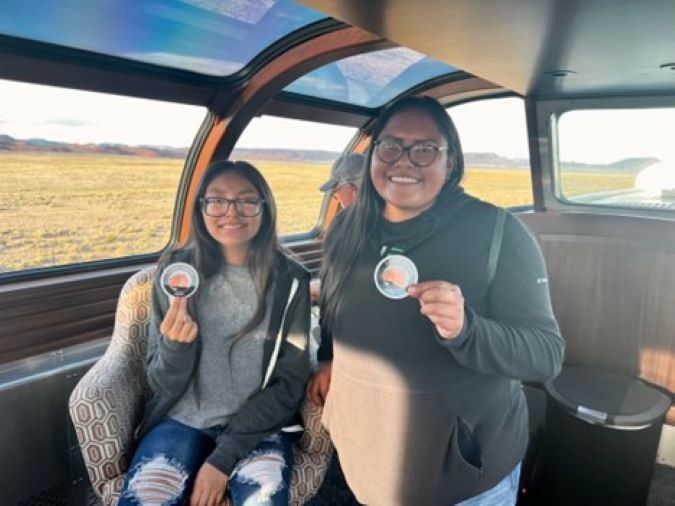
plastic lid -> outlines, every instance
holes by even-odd
[[[577,366],[565,367],[557,378],[545,384],[545,388],[550,397],[556,401],[567,411],[576,416],[592,423],[621,427],[636,427],[649,425],[663,417],[670,406],[671,400],[668,396],[637,379],[597,369]]]
[[[167,295],[175,297],[189,297],[195,293],[199,285],[199,276],[196,270],[189,264],[181,262],[176,262],[167,266],[162,273],[160,283],[163,290]]]
[[[402,299],[408,296],[407,287],[418,282],[418,272],[414,263],[406,256],[396,254],[394,255],[389,255],[381,259],[374,271],[374,281],[377,288],[385,297],[392,299]]]

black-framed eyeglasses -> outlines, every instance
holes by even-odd
[[[261,213],[264,200],[257,198],[231,199],[220,197],[204,197],[200,199],[203,212],[208,216],[213,217],[220,217],[226,215],[229,210],[231,204],[234,204],[237,214],[241,217],[253,217],[257,216]]]
[[[393,139],[386,138],[375,141],[375,153],[379,160],[385,163],[394,163],[399,161],[402,157],[406,151],[410,160],[415,166],[424,167],[431,165],[437,157],[438,152],[447,150],[449,146],[439,146],[430,141],[422,141],[416,142],[407,146]]]

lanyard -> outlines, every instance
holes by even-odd
[[[391,246],[383,245],[380,250],[380,258],[385,257],[391,255],[404,255],[405,251],[404,248],[395,245]]]

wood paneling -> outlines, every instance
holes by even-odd
[[[142,266],[125,267],[9,284],[0,287],[0,363],[6,362],[62,348],[66,346],[110,335],[119,292],[126,279]]]
[[[125,281],[138,270],[147,265],[140,265],[10,284],[0,287],[0,364],[38,354],[58,350],[68,346],[111,335],[118,296]],[[286,245],[297,259],[316,276],[320,267],[323,252],[321,241],[307,240]]]
[[[520,216],[535,233],[542,247],[547,264],[553,307],[566,343],[566,364],[592,366],[638,377],[675,393],[675,222],[656,219],[576,213],[548,213],[524,214]],[[675,408],[670,408],[669,420],[675,423]]]

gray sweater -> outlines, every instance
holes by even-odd
[[[229,476],[237,463],[264,439],[287,425],[297,422],[297,414],[310,370],[308,347],[310,317],[309,274],[301,265],[278,252],[275,259],[273,287],[270,294],[269,321],[263,341],[262,366],[257,372],[262,389],[257,389],[232,413],[228,415],[214,451],[206,460]],[[170,412],[187,390],[200,365],[203,340],[201,334],[191,343],[168,346],[156,331],[149,336],[147,374],[153,395],[146,404],[143,418],[137,430],[137,439],[141,438]],[[157,312],[154,321],[161,321],[166,310],[166,299],[156,275],[153,285],[153,311]],[[166,263],[179,261],[192,263],[192,251],[178,250],[172,254],[165,264],[159,266],[157,272],[161,272]],[[197,315],[195,300],[191,298],[188,303],[190,314]],[[279,349],[275,360],[275,348]]]
[[[254,314],[258,303],[258,297],[248,267],[228,266],[203,283],[195,295],[196,319],[199,323],[202,348],[199,368],[185,393],[167,415],[194,428],[205,428],[225,424],[228,416],[236,412],[246,399],[260,389],[264,339],[269,322],[269,304],[265,319],[255,330],[235,341],[233,337],[248,323]],[[151,323],[151,332],[157,332],[161,322],[154,321],[158,314],[154,311]],[[180,344],[160,337],[163,346],[180,348]]]

